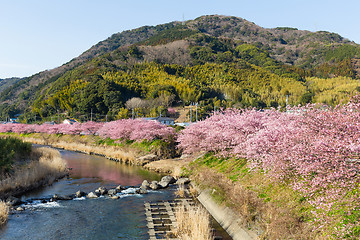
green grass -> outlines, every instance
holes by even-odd
[[[210,194],[213,199],[219,204],[221,204],[225,202],[226,204],[226,194],[224,190],[218,187],[214,187],[212,190],[212,192]]]
[[[223,158],[217,157],[212,153],[207,153],[201,158],[196,161],[196,163],[200,165],[204,165],[210,168],[216,169],[217,171],[222,173],[224,174],[230,179],[234,182],[237,181],[244,176],[248,174],[249,170],[247,166],[247,160],[245,159],[237,159]]]
[[[205,172],[205,180],[209,179],[203,188],[215,189],[211,194],[216,202],[236,207],[239,204],[232,199],[238,199],[232,195],[237,194],[232,191],[233,186],[238,183],[246,190],[253,192],[255,196],[265,204],[269,204],[279,209],[286,209],[281,213],[290,214],[295,219],[297,219],[311,227],[315,225],[319,226],[314,217],[313,212],[324,214],[333,219],[333,222],[328,222],[325,227],[313,236],[325,236],[326,239],[338,239],[336,228],[341,230],[343,226],[348,226],[349,235],[345,235],[345,239],[356,239],[360,234],[360,207],[349,207],[357,205],[349,205],[349,199],[358,199],[360,195],[360,186],[351,190],[343,197],[341,201],[336,202],[329,212],[319,209],[309,204],[309,198],[292,189],[290,180],[282,181],[271,180],[264,171],[255,171],[250,168],[246,159],[228,158],[217,157],[214,153],[207,153],[202,157],[191,163],[187,172],[194,176],[198,176],[202,171]],[[292,181],[296,181],[296,176],[291,176]],[[215,177],[211,178],[212,172],[216,172]],[[221,178],[228,179],[221,183]],[[225,192],[221,187],[228,188]],[[271,223],[272,219],[267,221]]]
[[[238,184],[242,186],[245,191],[251,191],[256,199],[254,204],[250,203],[245,207],[249,212],[249,217],[250,221],[260,217],[255,217],[258,211],[256,201],[260,201],[264,207],[268,205],[277,209],[281,209],[278,214],[281,215],[287,214],[291,215],[289,222],[289,229],[292,228],[291,222],[300,218],[302,222],[308,222],[310,225],[313,218],[311,211],[314,209],[301,194],[291,189],[291,187],[283,183],[270,181],[264,172],[251,170],[246,159],[216,157],[214,153],[208,153],[190,164],[188,172],[195,176],[202,171],[206,171],[206,178],[211,179],[211,172],[202,169],[210,169],[226,178],[228,183],[225,190],[223,189],[225,180],[220,184],[219,176],[213,178],[213,180],[209,180],[203,188],[207,188],[211,190],[211,195],[215,201],[219,203],[241,211],[243,206],[240,206],[236,199],[241,199],[241,192],[234,193],[232,184]],[[271,219],[267,219],[266,222],[274,221]],[[233,195],[238,193],[238,197]],[[259,218],[265,218],[263,215]]]

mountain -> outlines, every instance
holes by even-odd
[[[16,83],[20,80],[22,79],[18,78],[15,77],[13,78],[0,79],[0,92],[4,90],[5,89],[10,87]]]
[[[225,16],[211,15],[184,22],[173,22],[156,26],[147,26],[115,34],[95,45],[78,57],[57,68],[22,79],[0,93],[0,116],[21,112],[25,121],[35,114],[39,114],[44,120],[59,112],[78,118],[85,118],[92,111],[100,118],[106,115],[116,118],[129,116],[127,101],[138,97],[137,114],[144,115],[156,115],[161,109],[169,106],[197,102],[202,106],[199,115],[204,116],[215,107],[237,106],[244,107],[253,106],[261,108],[281,106],[285,106],[286,101],[290,104],[303,104],[309,102],[321,102],[334,105],[360,90],[359,78],[360,68],[360,46],[344,38],[337,34],[323,31],[313,32],[292,28],[280,27],[271,29],[263,28],[242,18]]]

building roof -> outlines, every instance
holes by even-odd
[[[147,118],[145,119],[150,120],[165,121],[174,121],[174,119],[173,118],[165,117],[154,117],[152,118]]]

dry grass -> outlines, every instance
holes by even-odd
[[[197,198],[198,196],[198,192],[196,188],[194,186],[190,185],[189,190],[190,193],[193,198]]]
[[[54,147],[72,151],[78,151],[83,152],[88,154],[93,153],[100,154],[105,156],[109,158],[113,158],[129,164],[139,165],[136,160],[139,153],[133,149],[128,149],[125,147],[103,146],[95,145],[95,141],[92,136],[80,137],[82,136],[67,136],[65,135],[60,138],[53,135],[39,134],[33,134],[37,137],[22,137],[23,140],[36,144],[46,145],[50,145]]]
[[[264,187],[264,179],[259,176],[254,175],[253,179],[244,179],[244,182],[233,182],[224,175],[215,171],[210,169],[203,168],[196,173],[196,181],[200,183],[204,186],[213,188],[213,196],[219,203],[228,205],[238,213],[244,226],[255,231],[260,235],[258,239],[316,239],[310,225],[305,222],[295,213],[299,211],[292,205],[291,194],[282,189],[272,186],[273,191],[278,191],[278,199],[275,199],[271,202],[266,202],[263,198],[259,198],[258,193],[254,192],[253,186]]]
[[[187,208],[183,205],[181,205],[175,210],[175,215],[177,223],[177,227],[174,231],[175,236],[183,240],[212,240],[213,236],[211,235],[211,231],[210,220],[208,212],[204,208],[200,207],[195,207]]]
[[[182,176],[183,174],[182,167],[180,164],[179,166],[175,165],[172,170],[172,176],[175,176],[173,177],[178,178]]]
[[[6,204],[5,202],[1,201],[0,202],[0,226],[6,223],[8,218],[9,208]]]
[[[177,190],[175,191],[175,195],[179,197],[184,198],[186,196],[186,192],[185,187],[184,185],[179,185]]]
[[[0,191],[1,195],[13,193],[17,194],[19,190],[20,191],[25,191],[29,189],[34,188],[46,184],[51,184],[55,180],[65,175],[66,173],[66,166],[58,151],[54,149],[46,148],[38,148],[34,149],[31,157],[32,159],[28,164],[20,166],[16,166],[13,173],[9,176],[3,176],[0,182]]]
[[[118,159],[126,163],[134,164],[136,159],[136,154],[122,150],[122,149],[111,146],[95,146],[78,143],[60,141],[51,145],[59,148],[63,148],[67,150],[74,151],[80,151],[88,154],[93,153],[104,155],[107,157],[112,158]]]

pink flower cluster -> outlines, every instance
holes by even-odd
[[[264,111],[250,110],[236,110],[232,109],[217,113],[205,120],[191,125],[182,131],[178,139],[180,148],[187,153],[202,151],[213,152],[222,157],[232,156],[248,158],[251,167],[265,170],[269,177],[275,180],[288,182],[296,190],[302,193],[315,208],[315,213],[318,220],[317,226],[329,226],[339,219],[339,209],[349,209],[344,215],[351,215],[353,210],[360,207],[359,195],[352,192],[360,186],[360,104],[354,100],[345,105],[340,105],[334,108],[316,105],[310,105],[303,107],[295,107],[282,111],[273,109]],[[344,235],[348,234],[354,223],[348,223],[343,226],[341,231]]]
[[[129,119],[123,119],[115,121],[106,123],[98,130],[98,135],[105,138],[118,139],[126,139],[138,141],[146,140],[161,139],[168,139],[172,136],[174,136],[175,132],[173,128],[167,126],[157,121],[150,120],[134,119],[135,120]]]
[[[34,124],[22,124],[16,123],[0,124],[0,132],[30,133],[66,134],[79,135],[79,134],[86,135],[98,135],[105,138],[124,140],[133,140],[138,141],[160,139],[168,139],[175,134],[174,129],[156,121],[135,119],[136,120],[129,119],[121,120],[104,123],[91,122],[68,124],[40,124],[42,125]]]

